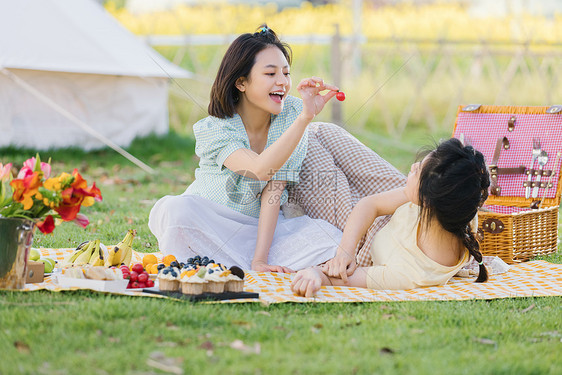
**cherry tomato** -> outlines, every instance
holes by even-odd
[[[345,100],[345,96],[344,92],[340,91],[339,90],[336,94],[336,99],[340,101],[344,101]]]
[[[137,272],[137,274],[141,274],[144,270],[143,264],[137,263],[131,267],[131,270]]]
[[[138,275],[137,279],[139,283],[146,283],[146,282],[149,278],[149,276],[145,273],[143,273]]]
[[[139,274],[135,271],[131,271],[129,275],[129,279],[131,282],[135,282],[139,280],[138,279]]]

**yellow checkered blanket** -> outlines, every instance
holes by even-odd
[[[264,303],[295,302],[348,302],[395,301],[459,300],[549,296],[562,296],[562,264],[554,264],[544,261],[532,261],[524,263],[512,265],[508,272],[491,276],[487,283],[474,283],[472,278],[453,278],[448,284],[443,286],[394,291],[388,290],[371,290],[362,288],[344,287],[322,287],[314,298],[307,298],[296,296],[289,290],[293,274],[265,273],[249,271],[246,275],[244,291],[259,293],[259,299],[249,299],[233,300],[229,302],[260,302]],[[32,291],[45,289],[55,291],[70,290],[70,288],[62,288],[47,277],[44,282],[35,284],[26,284],[24,291]],[[61,262],[73,249],[54,249],[40,248],[43,256],[50,257]],[[158,295],[151,294],[133,290],[128,290],[121,294],[153,297]],[[134,252],[132,262],[140,262],[145,254]],[[162,253],[154,253],[160,261],[162,257]]]

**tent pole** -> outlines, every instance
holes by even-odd
[[[49,106],[61,115],[80,127],[85,131],[102,142],[106,145],[114,150],[145,171],[150,174],[155,174],[155,170],[135,157],[106,137],[98,132],[50,99],[30,85],[25,81],[13,73],[4,68],[1,68],[1,72],[34,96]]]

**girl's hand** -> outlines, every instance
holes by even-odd
[[[320,269],[313,267],[299,271],[294,278],[291,284],[291,289],[295,294],[300,295],[306,297],[311,297],[321,288],[322,282],[322,277]]]
[[[357,266],[354,254],[349,253],[340,249],[334,258],[331,259],[321,266],[321,270],[329,277],[337,277],[342,279],[344,283],[347,283],[347,277],[353,274]]]
[[[270,265],[265,262],[261,261],[253,261],[251,265],[252,269],[252,270],[260,272],[270,272],[289,273],[293,273],[296,271],[294,271],[289,268],[282,266],[274,265]]]
[[[297,85],[297,89],[299,92],[303,101],[303,108],[302,115],[308,120],[312,120],[315,116],[321,112],[327,102],[336,95],[338,88],[335,86],[324,83],[323,79],[317,77],[305,78]],[[319,93],[326,90],[331,90],[323,95]]]

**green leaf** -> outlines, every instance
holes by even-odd
[[[0,207],[6,206],[3,203],[5,195],[7,189],[4,184],[5,183],[0,182]]]
[[[41,161],[39,153],[37,153],[36,156],[36,162],[34,167],[34,171],[40,172],[41,170]]]

